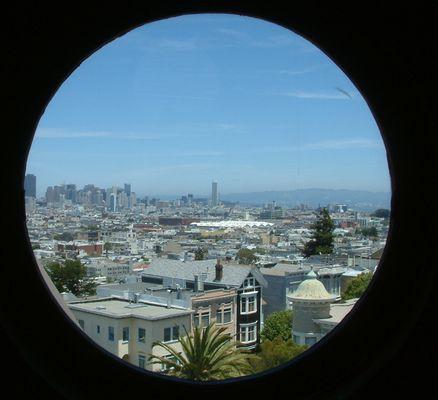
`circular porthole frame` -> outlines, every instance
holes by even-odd
[[[250,2],[201,2],[191,1],[144,4],[139,1],[116,9],[101,9],[88,5],[73,11],[70,17],[52,14],[44,6],[42,10],[56,17],[44,26],[44,13],[34,10],[40,19],[33,26],[31,16],[27,22],[34,29],[36,38],[24,39],[20,66],[15,64],[14,86],[17,97],[12,99],[6,120],[15,133],[4,157],[8,167],[7,229],[10,233],[6,248],[17,250],[10,259],[26,276],[25,281],[20,281],[18,293],[12,289],[1,292],[0,312],[2,325],[25,359],[60,393],[72,398],[135,396],[142,393],[152,396],[171,391],[179,396],[232,395],[242,391],[246,396],[258,398],[264,387],[290,390],[295,398],[338,398],[349,394],[375,374],[406,342],[431,295],[436,273],[428,268],[428,258],[413,251],[421,242],[409,235],[421,212],[412,215],[410,207],[415,198],[425,199],[424,183],[433,182],[435,149],[410,140],[411,128],[421,128],[416,138],[431,139],[436,125],[427,95],[414,103],[408,98],[401,98],[397,86],[409,70],[406,65],[397,67],[397,62],[406,61],[406,56],[400,53],[388,54],[386,59],[384,46],[369,31],[371,21],[359,17],[350,24],[343,19],[355,15],[335,7],[289,6],[274,2],[263,6]],[[49,292],[47,284],[37,268],[26,230],[23,185],[27,156],[37,124],[46,106],[59,87],[77,67],[97,49],[138,26],[161,19],[193,13],[230,13],[258,18],[278,24],[306,38],[324,52],[347,74],[366,100],[382,133],[388,156],[392,186],[392,201],[390,233],[381,263],[369,288],[350,315],[333,332],[291,363],[260,375],[224,382],[199,384],[181,381],[144,372],[121,361],[94,344],[66,315],[62,307]],[[406,93],[421,94],[425,87],[416,87],[419,79],[404,80]],[[3,276],[9,283],[14,281],[16,271],[5,269]],[[387,45],[395,44],[387,31],[383,39]],[[415,272],[410,271],[407,259],[417,262]],[[356,26],[357,32],[345,33],[345,26]],[[36,310],[23,318],[22,310]],[[387,60],[387,64],[375,64],[378,59]],[[96,17],[102,18],[104,22],[96,23]],[[422,111],[423,120],[417,120]]]

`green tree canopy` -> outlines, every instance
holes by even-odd
[[[236,258],[237,261],[238,259],[239,264],[244,264],[248,265],[249,264],[253,264],[257,262],[259,258],[255,255],[255,251],[250,249],[245,248],[241,248],[237,253]]]
[[[53,237],[54,240],[63,241],[70,241],[74,240],[74,234],[70,232],[64,232],[60,234],[55,234]]]
[[[258,373],[281,365],[288,362],[306,350],[309,346],[303,346],[295,344],[291,339],[285,340],[279,336],[272,340],[266,340],[261,343],[258,351],[255,357],[248,360],[252,368],[252,373]]]
[[[195,260],[204,260],[208,254],[208,250],[207,249],[202,247],[198,247],[195,252]]]
[[[380,218],[389,218],[390,216],[390,210],[388,209],[378,209],[373,213],[371,214],[372,216]]]
[[[332,254],[334,246],[333,243],[333,238],[334,224],[326,208],[322,208],[317,215],[317,219],[311,228],[313,230],[312,237],[310,241],[306,243],[302,254],[306,257],[313,255],[322,254]]]
[[[283,311],[274,312],[267,317],[264,323],[263,329],[261,332],[261,338],[263,342],[267,340],[274,340],[279,337],[286,341],[291,339],[292,331],[292,325],[293,315],[291,310],[285,310]]]
[[[90,279],[86,277],[86,267],[78,260],[67,260],[62,264],[58,262],[53,262],[46,265],[45,269],[57,289],[61,293],[67,291],[72,293],[76,296],[83,296],[95,294],[96,283]]]
[[[250,372],[250,365],[248,359],[253,356],[243,350],[236,348],[237,342],[233,341],[230,335],[225,333],[226,327],[217,328],[213,323],[204,328],[195,326],[193,335],[189,335],[185,328],[186,336],[178,339],[184,352],[178,352],[171,346],[160,341],[153,342],[153,346],[158,346],[165,350],[173,358],[167,358],[163,356],[154,355],[150,355],[149,359],[152,364],[160,364],[165,366],[169,374],[178,377],[198,381],[206,381],[219,380],[244,375]]]
[[[377,237],[378,235],[377,228],[375,227],[371,227],[367,228],[362,228],[360,231],[360,232],[363,236],[370,237]]]
[[[370,271],[366,273],[363,273],[354,278],[348,285],[345,291],[341,296],[343,300],[347,300],[355,298],[359,298],[365,291],[369,284],[371,280],[373,275]]]
[[[112,244],[109,242],[105,242],[103,248],[107,256],[108,256],[108,251],[111,250],[112,250]]]

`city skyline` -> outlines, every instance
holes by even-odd
[[[200,197],[209,199],[213,199],[213,184],[219,185],[219,182],[213,180],[209,182],[210,187],[206,184],[206,188],[204,192],[198,193],[191,191],[188,189],[179,193],[166,194],[149,192],[145,193],[135,193],[140,199],[146,197],[154,198],[152,197],[167,199],[177,199],[182,196],[186,196],[188,195],[196,197]],[[122,183],[124,184],[110,184],[109,187],[89,182],[85,184],[81,185],[71,182],[67,183],[64,181],[62,182],[48,185],[41,193],[37,193],[36,197],[39,198],[45,197],[48,188],[53,188],[57,186],[65,186],[67,187],[71,185],[75,186],[76,190],[82,190],[88,186],[94,186],[98,189],[106,191],[110,189],[116,188],[126,192],[127,186],[129,187],[129,194],[131,191],[132,184]],[[360,190],[338,189],[314,188],[306,188],[300,190],[305,191],[319,190],[357,192],[383,194],[391,195],[391,191],[374,191]],[[272,191],[246,192],[224,193],[219,192],[219,186],[217,186],[217,199],[220,201],[221,194],[225,196],[236,195],[240,195],[256,193],[285,192],[288,191]],[[37,178],[34,174],[29,173],[25,175]],[[289,192],[299,191],[297,190],[289,190]]]
[[[114,181],[130,181],[140,196],[148,194],[167,195],[186,192],[207,193],[212,177],[221,183],[221,194],[313,188],[362,190],[390,192],[388,168],[384,146],[378,128],[366,103],[354,86],[338,67],[319,50],[301,37],[279,26],[252,18],[227,15],[193,15],[164,20],[140,27],[99,50],[81,65],[61,87],[47,108],[38,126],[27,164],[27,171],[38,176],[37,193],[42,195],[46,187],[64,181],[84,185],[90,182],[97,182],[104,187],[110,187]]]

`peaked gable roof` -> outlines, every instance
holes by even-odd
[[[203,281],[207,284],[214,284],[219,286],[240,287],[246,278],[251,274],[256,278],[260,285],[267,286],[267,282],[257,268],[253,266],[239,265],[235,264],[223,263],[223,275],[221,281],[215,281],[216,274],[215,270],[215,266],[217,262],[215,259],[194,261],[185,261],[165,259],[156,259],[151,261],[150,266],[143,270],[142,276],[182,279],[188,281],[194,281],[194,276],[204,274],[205,278]]]

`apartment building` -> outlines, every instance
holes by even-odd
[[[267,282],[255,266],[236,265],[226,261],[222,264],[220,260],[185,261],[162,259],[154,259],[150,264],[141,274],[143,282],[154,283],[170,288],[189,289],[193,290],[202,281],[202,291],[222,289],[236,289],[236,339],[240,341],[243,347],[254,350],[260,339],[260,332],[263,321],[262,298],[262,289],[267,286]],[[206,322],[207,317],[204,316]]]
[[[159,340],[171,345],[177,351],[182,351],[178,338],[186,334],[184,329],[191,332],[191,321],[193,310],[162,306],[113,298],[104,298],[99,300],[75,302],[67,304],[69,308],[86,334],[101,347],[125,361],[142,368],[152,371],[163,371],[165,367],[148,362],[150,355],[170,356],[164,349],[152,346],[154,341]]]

